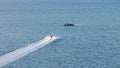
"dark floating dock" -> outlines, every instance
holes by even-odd
[[[75,24],[71,23],[65,23],[64,26],[75,26]]]

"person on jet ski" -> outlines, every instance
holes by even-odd
[[[51,38],[53,38],[54,34],[53,32],[51,35]]]
[[[53,35],[49,36],[51,37],[50,40],[53,38]]]
[[[51,35],[51,38],[53,38],[53,35]]]

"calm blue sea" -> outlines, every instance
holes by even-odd
[[[46,46],[22,58],[14,62],[4,66],[3,68],[120,68],[120,7],[120,3],[118,0],[114,1],[110,0],[110,1],[106,0],[105,2],[103,1],[98,1],[92,0],[92,2],[72,1],[58,1],[58,2],[54,0],[50,1],[46,0],[47,1],[37,1],[39,0],[34,1],[30,0],[31,1],[22,1],[24,0],[18,1],[14,0],[10,1],[5,1],[1,0],[0,4],[0,55],[3,55],[10,52],[22,47],[26,46],[29,44],[37,41],[40,40],[46,36],[51,34],[52,32],[56,35],[62,37],[62,39],[58,40],[57,40]],[[71,27],[65,27],[64,24],[67,23],[73,23],[77,24],[77,26]]]

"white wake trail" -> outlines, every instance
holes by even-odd
[[[24,56],[25,56],[30,53],[35,51],[44,46],[52,42],[58,38],[54,36],[51,38],[50,36],[46,36],[44,39],[37,42],[31,44],[27,46],[16,50],[1,56],[0,57],[0,67],[1,67],[16,60]]]

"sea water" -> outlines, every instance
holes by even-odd
[[[32,43],[40,40],[46,36],[51,35],[49,34],[53,33],[58,36],[63,37],[59,40],[57,40],[40,49],[36,51],[31,53],[28,55],[2,67],[3,68],[120,68],[120,18],[120,11],[119,4],[120,2],[118,1],[113,2],[112,0],[103,2],[102,1],[94,2],[90,2],[62,1],[58,1],[58,2],[53,0],[51,1],[37,1],[39,0],[33,1],[22,1],[24,0],[18,1],[18,2],[14,0],[6,2],[1,0],[0,13],[0,56],[15,50],[26,46]],[[67,23],[73,23],[77,25],[73,27],[65,27],[64,24]]]

